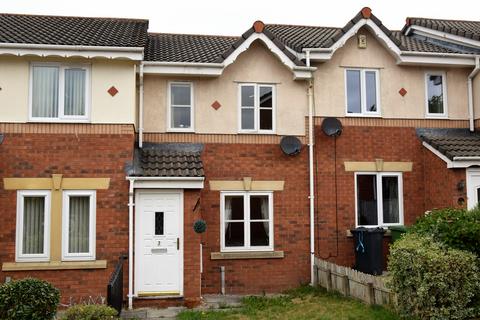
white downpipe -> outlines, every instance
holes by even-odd
[[[480,70],[480,57],[476,55],[475,60],[475,67],[473,71],[469,74],[468,79],[468,100],[469,120],[470,130],[472,133],[475,129],[474,124],[474,112],[473,91],[473,83],[472,85],[473,80]]]
[[[313,126],[313,82],[312,78],[308,80],[307,84],[308,84],[307,94],[308,98],[308,120],[309,140],[308,144],[309,148],[309,180],[310,220],[310,263],[311,285],[314,285],[314,265],[315,243],[314,206],[315,202],[314,189],[314,176],[313,155],[314,151]],[[310,53],[311,52],[307,51],[306,56],[306,64],[308,68],[310,65]]]
[[[129,264],[128,287],[128,309],[131,310],[133,303],[133,221],[134,199],[134,178],[127,178],[129,181],[129,200],[128,204],[129,212],[129,256],[128,260]]]
[[[138,144],[139,142],[139,148],[143,148],[143,130],[144,130],[143,126],[144,122],[143,120],[144,100],[144,63],[142,62],[140,63],[139,72],[139,139]]]

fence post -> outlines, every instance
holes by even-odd
[[[368,282],[367,285],[367,294],[368,302],[370,305],[374,305],[375,303],[375,290],[372,282]]]
[[[343,284],[343,291],[345,296],[348,297],[350,294],[350,288],[348,275],[343,275],[342,277],[343,281],[342,286]]]
[[[329,269],[327,269],[326,272],[327,281],[326,286],[327,291],[331,291],[332,289],[332,285],[331,270]]]

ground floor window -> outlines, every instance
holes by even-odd
[[[49,261],[49,255],[50,205],[50,191],[18,191],[17,196],[17,238],[16,253],[18,261]]]
[[[357,226],[368,226],[366,227],[378,226],[399,225],[403,224],[403,185],[401,173],[390,173],[383,172],[379,173],[355,173],[355,179],[356,201],[356,222]]]
[[[63,253],[62,260],[95,260],[95,191],[64,191],[63,196],[63,210],[62,219],[63,223],[62,250]]]
[[[230,192],[221,194],[221,247],[222,251],[243,251],[247,250],[258,251],[273,250],[273,194],[270,192]]]

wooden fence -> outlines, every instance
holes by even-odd
[[[375,276],[363,273],[350,268],[336,265],[327,261],[315,258],[316,274],[316,284],[327,289],[329,291],[337,291],[343,295],[359,299],[369,304],[386,305],[393,305],[395,301],[395,296],[386,285],[386,278],[382,276]]]

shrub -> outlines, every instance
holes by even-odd
[[[463,209],[449,209],[435,210],[419,219],[408,231],[411,232],[426,235],[430,235],[436,240],[446,244],[451,247],[472,252],[480,256],[480,208],[476,208],[468,211]]]
[[[0,285],[0,319],[33,320],[47,320],[51,319],[55,316],[60,297],[59,290],[46,281],[30,278],[19,280]]]
[[[90,305],[76,305],[69,308],[61,318],[63,320],[102,320],[119,319],[117,316],[118,312],[114,309],[108,306],[104,305],[98,305],[92,304]]]
[[[480,278],[477,257],[472,253],[447,247],[437,242],[431,237],[411,233],[406,235],[392,245],[390,252],[388,269],[391,274],[390,286],[397,295],[398,309],[403,315],[417,317],[421,319],[465,319],[474,315],[476,311],[474,304],[476,294],[480,291]]]

